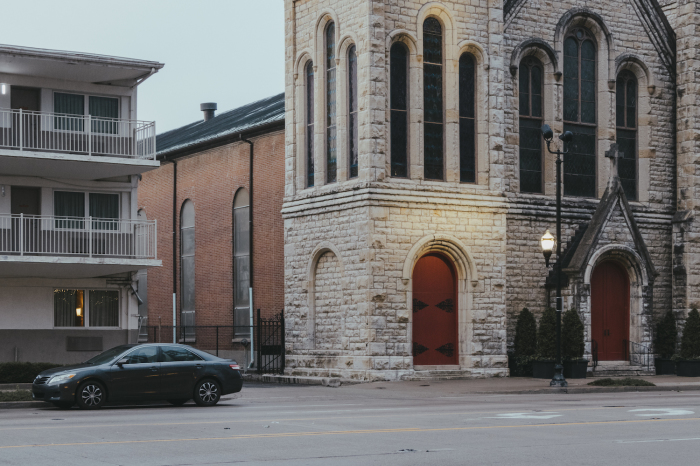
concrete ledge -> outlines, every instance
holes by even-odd
[[[13,384],[0,384],[0,391],[13,391],[18,389],[21,390],[30,390],[32,387],[32,383],[15,383]]]
[[[276,375],[266,374],[262,376],[262,382],[285,384],[314,385],[318,385],[330,387],[339,387],[341,384],[341,379],[337,377],[308,377],[298,376]]]

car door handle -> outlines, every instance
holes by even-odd
[[[197,364],[196,367],[197,369],[201,369],[204,367],[200,364]]]
[[[151,369],[152,372],[156,372],[158,371],[158,367],[156,366],[152,366]]]

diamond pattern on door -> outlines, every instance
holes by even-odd
[[[419,312],[423,309],[429,305],[419,300],[414,298],[413,301],[413,313]]]
[[[452,298],[445,300],[440,303],[436,305],[436,307],[444,311],[449,313],[453,313],[454,311],[454,302]]]

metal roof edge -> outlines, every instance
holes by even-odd
[[[87,64],[95,64],[144,69],[160,69],[164,67],[164,64],[156,61],[152,61],[88,53],[66,51],[0,44],[0,55],[10,55],[30,58],[54,60],[81,62]]]

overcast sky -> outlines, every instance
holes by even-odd
[[[2,26],[0,30],[0,43],[4,44],[102,54],[163,62],[166,66],[139,87],[139,120],[155,121],[158,133],[173,129],[201,118],[199,103],[217,101],[219,111],[231,109],[284,91],[284,14],[283,0],[61,0],[2,1]]]

